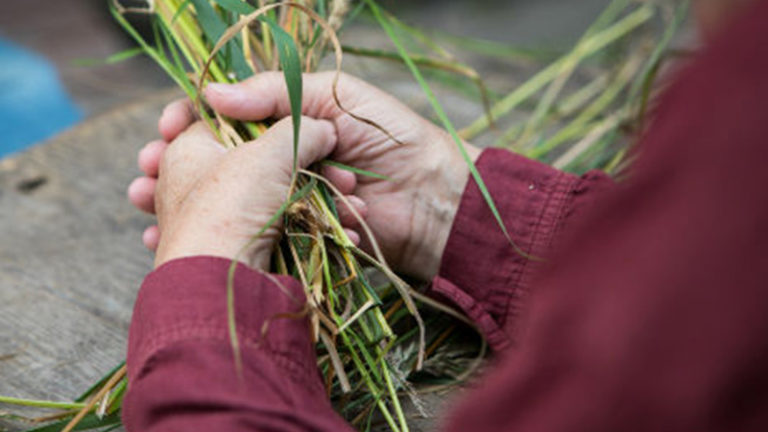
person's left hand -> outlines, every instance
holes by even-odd
[[[137,207],[157,215],[159,225],[149,228],[144,234],[144,242],[151,249],[157,248],[155,263],[156,267],[172,259],[197,255],[207,255],[236,258],[255,268],[267,270],[279,227],[274,225],[249,246],[254,236],[279,209],[287,196],[290,185],[293,160],[291,120],[286,119],[277,123],[258,139],[228,151],[221,146],[202,122],[195,123],[187,128],[192,119],[191,115],[183,118],[187,121],[169,124],[161,119],[160,130],[167,141],[155,141],[148,144],[139,155],[139,165],[147,175],[134,180],[128,191],[129,198]],[[298,160],[300,167],[305,167],[331,154],[336,144],[336,131],[330,122],[303,117],[301,127]],[[183,109],[179,106],[172,105],[166,110]]]

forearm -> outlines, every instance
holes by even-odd
[[[147,432],[166,430],[215,430],[224,432],[264,430],[295,431],[342,431],[350,428],[332,409],[320,380],[306,322],[299,314],[292,318],[276,318],[281,314],[300,312],[304,299],[300,285],[290,278],[269,276],[240,265],[235,277],[235,315],[239,339],[240,370],[237,365],[227,323],[226,288],[230,260],[210,257],[193,257],[169,262],[148,276],[137,301],[131,328],[128,353],[129,389],[124,405],[124,420],[127,430]]]

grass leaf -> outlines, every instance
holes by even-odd
[[[195,7],[198,20],[207,38],[212,44],[219,40],[226,30],[228,26],[221,18],[207,0],[191,0]],[[243,80],[253,75],[253,70],[248,64],[243,53],[239,37],[234,39],[227,44],[225,52],[227,57],[231,62],[231,68],[238,80]]]
[[[581,46],[580,56],[584,59],[598,52],[609,45],[619,40],[653,17],[654,6],[644,4],[637,9],[606,29],[596,32],[586,39]],[[558,77],[563,64],[569,61],[570,52],[554,62],[514,90],[493,106],[491,110],[493,118],[497,119],[507,114],[535,94],[550,82]],[[477,136],[488,128],[489,124],[488,120],[484,115],[461,131],[461,135],[467,139]]]
[[[186,87],[185,79],[181,76],[186,76],[186,71],[175,68],[161,53],[149,45],[146,41],[136,30],[114,6],[110,4],[110,12],[121,27],[135,40],[148,56],[154,60],[187,94],[190,98],[194,98],[195,93],[193,88]]]
[[[270,27],[279,55],[280,64],[285,80],[288,92],[291,110],[291,115],[293,126],[293,172],[295,177],[297,171],[299,136],[301,118],[303,85],[302,78],[302,68],[301,63],[296,45],[292,37],[275,21],[271,19],[263,17],[259,19],[264,22]]]
[[[84,402],[93,394],[100,388],[104,386],[107,382],[113,376],[125,365],[125,360],[118,365],[107,373],[102,378],[83,393],[74,401],[77,402]]]
[[[184,2],[178,7],[171,20],[171,24],[174,24],[179,17],[189,6],[191,2],[191,0],[184,0]]]
[[[119,425],[121,421],[120,412],[116,412],[101,418],[92,413],[85,416],[72,430],[77,431],[103,428],[112,426]],[[63,420],[26,430],[23,432],[59,432],[66,426],[70,419]]]
[[[322,165],[331,166],[347,171],[357,174],[377,179],[391,181],[392,179],[384,175],[351,166],[340,163],[335,161],[329,160],[321,161]]]
[[[239,0],[212,0],[226,10],[235,13],[242,15],[246,15],[251,13],[255,11],[256,9],[247,3],[243,1]]]
[[[109,65],[118,63],[135,57],[145,53],[141,47],[133,47],[111,55],[104,59],[79,59],[75,60],[75,64],[79,66],[89,66],[102,65],[106,64]]]

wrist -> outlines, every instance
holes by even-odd
[[[199,224],[187,224],[181,223],[164,230],[159,243],[155,259],[156,268],[164,263],[175,259],[196,256],[214,256],[238,261],[254,269],[265,271],[269,271],[271,253],[274,235],[265,232],[259,239],[253,239],[253,232],[249,235],[238,233],[231,228],[231,224],[225,222],[206,226]]]
[[[429,178],[426,182],[431,187],[423,188],[418,192],[421,196],[415,200],[411,238],[418,239],[413,253],[409,254],[410,262],[403,267],[412,269],[409,273],[423,280],[431,280],[438,273],[448,238],[470,175],[469,165],[451,137],[441,130],[442,135],[438,140],[440,146],[433,154],[445,155],[428,174]],[[470,161],[474,164],[483,150],[464,141],[463,144]]]

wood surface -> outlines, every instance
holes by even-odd
[[[140,173],[136,165],[136,154],[143,144],[156,137],[157,120],[163,105],[179,94],[165,91],[143,101],[91,119],[47,142],[0,161],[0,394],[15,397],[60,400],[71,400],[124,359],[127,333],[136,292],[144,276],[151,268],[151,255],[141,244],[141,233],[152,219],[134,209],[125,197],[126,186]],[[19,426],[0,419],[0,430],[17,431]],[[17,410],[0,404],[0,413]],[[45,414],[45,410],[23,410],[30,414]]]

